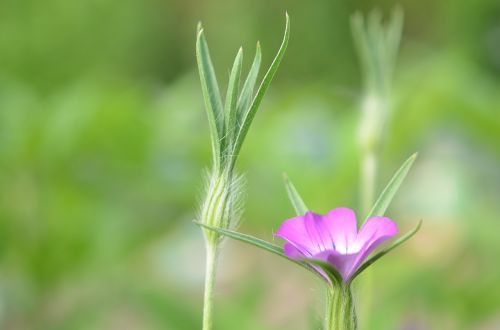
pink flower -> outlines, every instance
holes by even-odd
[[[358,232],[355,212],[348,208],[335,208],[325,215],[308,212],[304,215],[285,220],[275,234],[287,241],[284,246],[284,251],[286,255],[294,259],[318,259],[330,263],[341,275],[344,282],[348,282],[351,277],[362,264],[368,255],[385,240],[397,234],[398,230],[396,225],[390,218],[377,216],[369,218]]]

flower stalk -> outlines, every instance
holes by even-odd
[[[243,84],[240,89],[240,81],[242,66],[243,51],[240,47],[231,70],[224,104],[222,101],[217,80],[210,56],[206,39],[201,23],[198,27],[196,47],[196,54],[203,95],[209,124],[213,159],[212,168],[207,176],[206,185],[206,195],[200,208],[199,223],[211,227],[229,230],[237,227],[242,207],[241,199],[243,183],[242,176],[237,173],[235,167],[236,161],[252,121],[284,55],[289,36],[289,20],[286,14],[286,25],[284,38],[280,48],[270,67],[264,76],[262,81],[254,93],[261,61],[260,47],[258,43],[253,63]],[[217,266],[223,236],[217,232],[203,228],[206,245],[206,261],[203,318],[203,330],[209,330],[213,328],[214,291],[216,282]]]
[[[353,330],[357,329],[357,318],[350,286],[338,285],[332,285],[327,289],[327,293],[325,317],[325,330]]]

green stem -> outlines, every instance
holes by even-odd
[[[205,285],[204,297],[203,320],[203,330],[208,330],[212,329],[213,323],[213,310],[214,290],[216,274],[217,261],[218,257],[217,244],[213,244],[207,243],[206,252],[206,262]]]
[[[328,289],[325,323],[325,330],[357,330],[357,319],[351,291],[349,287],[343,286],[333,286]]]

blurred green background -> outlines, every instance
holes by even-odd
[[[365,13],[376,7],[388,15],[395,1],[145,0],[1,0],[0,7],[0,329],[200,329],[204,263],[203,236],[193,223],[203,188],[203,170],[211,163],[209,137],[194,55],[196,23],[203,22],[221,85],[226,83],[230,64],[239,46],[243,44],[248,68],[257,39],[262,42],[264,66],[268,66],[282,39],[285,9],[291,16],[292,32],[288,51],[243,147],[239,168],[248,177],[247,201],[241,230],[269,240],[282,220],[294,215],[282,186],[281,173],[286,171],[311,207],[322,213],[336,206],[359,207],[359,154],[356,142],[362,79],[349,28],[349,16],[358,9]],[[415,238],[373,267],[375,302],[369,329],[500,329],[500,3],[496,0],[458,1],[404,0],[405,24],[402,46],[394,79],[394,105],[382,150],[378,191],[408,156],[418,150],[420,157],[388,213],[405,231],[422,218],[425,226]],[[322,311],[322,286],[308,274],[281,259],[241,243],[226,242],[216,294],[216,329],[318,329]]]

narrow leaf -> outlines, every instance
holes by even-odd
[[[242,58],[243,52],[241,47],[237,54],[230,74],[226,96],[225,105],[224,111],[226,116],[226,125],[228,133],[231,139],[233,135],[236,130],[237,106],[239,87],[240,78],[242,65]]]
[[[249,108],[250,104],[252,100],[254,90],[260,67],[261,63],[261,52],[260,43],[257,43],[255,56],[251,67],[247,77],[242,88],[238,101],[237,106],[238,126],[238,130],[245,114]]]
[[[375,262],[386,254],[405,242],[417,233],[421,227],[422,223],[422,220],[420,220],[416,227],[412,230],[404,235],[397,240],[390,246],[382,250],[374,255],[362,264],[355,273],[351,276],[350,283],[360,274],[367,268]]]
[[[265,94],[277,70],[286,50],[288,43],[290,32],[290,27],[288,14],[286,14],[286,26],[283,40],[279,50],[270,67],[264,77],[249,108],[245,113],[242,120],[240,129],[237,134],[233,151],[233,154],[236,158],[239,153],[240,149],[248,131],[252,121]]]
[[[310,209],[305,205],[305,204],[303,200],[293,184],[285,173],[284,172],[283,176],[285,187],[290,201],[295,210],[295,211],[298,216],[303,215]]]
[[[316,270],[306,263],[301,261],[290,258],[284,253],[282,248],[278,246],[260,239],[253,236],[249,235],[226,229],[219,228],[207,225],[197,221],[193,221],[197,225],[207,229],[229,237],[246,243],[257,247],[277,255],[290,261],[310,271],[319,277],[324,278]]]
[[[413,164],[417,156],[417,153],[415,153],[408,159],[407,159],[392,178],[381,194],[368,214],[367,219],[374,216],[383,216],[393,198],[398,190],[409,171]]]
[[[217,166],[219,162],[221,151],[224,147],[225,132],[223,110],[221,98],[215,73],[210,56],[205,36],[200,24],[199,26],[196,46],[196,54],[202,89],[209,122],[214,160],[214,164]]]

